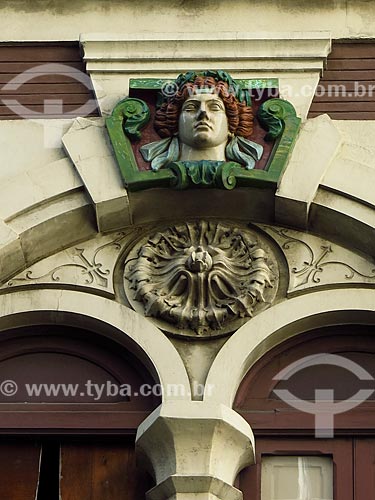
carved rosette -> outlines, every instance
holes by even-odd
[[[140,310],[139,304],[142,304],[145,315],[160,319],[169,324],[165,329],[181,335],[198,336],[212,336],[226,334],[239,326],[238,322],[252,316],[258,310],[264,309],[271,303],[276,295],[278,280],[278,267],[269,245],[264,241],[261,245],[259,237],[254,231],[219,222],[207,221],[197,221],[179,224],[159,232],[139,243],[128,257],[125,265],[124,282],[128,298],[135,309]]]

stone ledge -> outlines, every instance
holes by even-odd
[[[252,35],[242,32],[192,33],[172,33],[122,34],[81,34],[80,39],[88,72],[91,76],[102,115],[109,114],[118,101],[128,94],[129,78],[174,78],[180,73],[193,70],[221,69],[231,73],[233,78],[279,78],[281,87],[291,91],[282,91],[281,96],[292,102],[302,119],[306,118],[312,99],[327,57],[331,49],[331,39],[329,31],[315,32],[256,33]],[[306,87],[312,90],[306,96]]]
[[[321,115],[303,124],[287,167],[280,180],[275,200],[275,219],[277,223],[305,229],[308,224],[310,207],[323,177],[332,162],[335,158],[343,142],[342,135],[328,115]]]
[[[225,62],[226,69],[243,69],[244,65],[255,70],[265,70],[304,71],[308,69],[322,70],[324,62],[331,48],[330,34],[326,32],[308,32],[264,33],[221,32],[217,33],[183,33],[179,34],[161,33],[132,35],[114,34],[81,34],[80,41],[83,48],[88,73],[113,71],[128,72],[143,65],[147,71],[170,69],[171,60],[177,70],[186,71],[195,61],[201,69],[205,62]]]
[[[92,208],[83,192],[76,192],[64,197],[36,207],[4,224],[0,224],[0,262],[0,283],[4,282],[22,270],[45,257],[81,241],[85,241],[96,234],[96,228],[93,219]]]
[[[147,494],[147,500],[195,500],[198,498],[202,500],[219,500],[223,499],[228,500],[243,500],[242,492],[230,485],[212,476],[179,476],[175,475],[170,477],[165,481],[151,490]]]

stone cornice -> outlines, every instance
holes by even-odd
[[[214,70],[220,69],[231,73],[233,78],[278,78],[280,86],[280,97],[293,103],[299,117],[305,119],[326,60],[331,48],[331,37],[329,31],[320,32],[248,33],[240,32],[192,33],[160,33],[116,34],[101,33],[81,34],[80,41],[87,70],[91,77],[102,115],[109,115],[117,103],[128,94],[130,78],[174,78],[179,74],[187,71]]]
[[[88,72],[112,72],[131,73],[135,71],[158,72],[171,70],[171,60],[175,72],[197,69],[221,68],[230,71],[238,71],[242,70],[288,72],[319,71],[323,69],[325,60],[331,49],[331,40],[329,32],[310,32],[260,33],[251,34],[239,32],[221,32],[217,33],[155,33],[131,35],[115,34],[84,34],[80,37]]]

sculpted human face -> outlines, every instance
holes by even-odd
[[[179,120],[179,139],[182,144],[194,150],[205,150],[226,145],[228,138],[228,122],[224,104],[221,98],[213,93],[197,93],[188,98],[183,104]]]

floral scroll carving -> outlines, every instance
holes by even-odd
[[[337,244],[307,233],[298,232],[287,228],[266,226],[261,225],[262,229],[277,241],[286,258],[289,268],[289,283],[288,294],[290,295],[313,288],[321,287],[353,286],[362,284],[372,287],[375,283],[375,268],[373,259],[359,255]]]
[[[128,297],[137,310],[142,303],[145,315],[163,320],[174,327],[173,333],[194,336],[213,336],[228,332],[236,321],[253,316],[257,310],[267,307],[272,301],[277,291],[278,275],[277,263],[267,244],[260,244],[259,239],[254,231],[219,222],[207,221],[196,221],[175,225],[156,233],[136,246],[126,261],[124,279]]]
[[[87,290],[99,290],[114,296],[113,283],[113,269],[120,253],[126,242],[126,236],[123,232],[93,239],[80,245],[80,247],[72,247],[44,259],[7,281],[0,289],[7,289],[11,287],[19,287],[45,285],[62,287],[73,285],[82,287]]]

